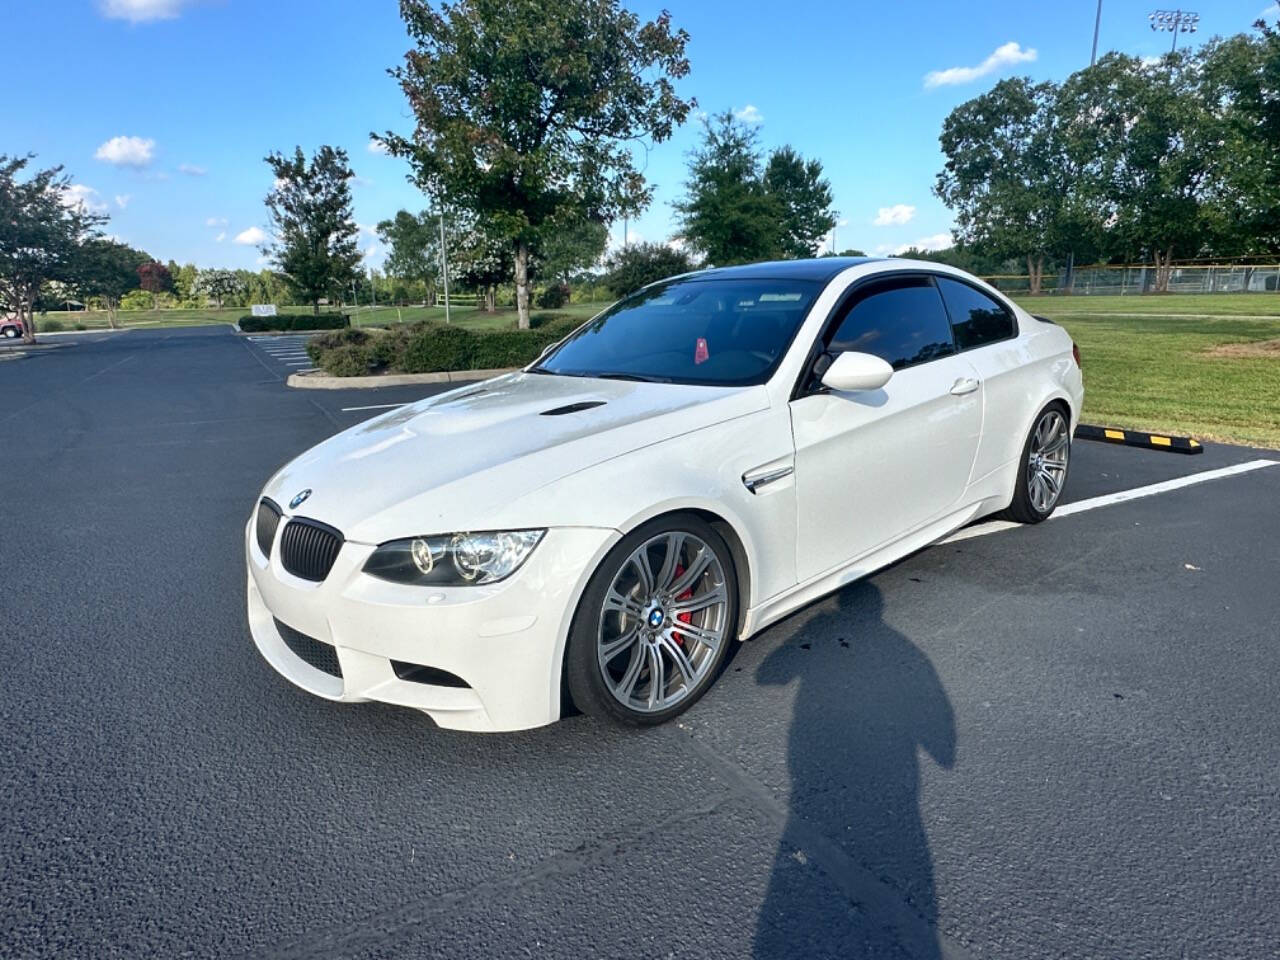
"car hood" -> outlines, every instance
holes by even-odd
[[[763,409],[769,403],[765,387],[730,388],[593,379],[520,372],[465,387],[407,405],[339,433],[293,460],[273,477],[264,492],[288,512],[308,516],[339,528],[349,540],[370,544],[411,535],[489,528],[515,499],[527,497],[519,525],[540,526],[538,499],[528,495],[567,475],[632,451]],[[290,511],[288,503],[303,490],[311,491],[304,504]]]

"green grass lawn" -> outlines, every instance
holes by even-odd
[[[1073,336],[1081,350],[1086,390],[1084,420],[1098,424],[1192,435],[1200,438],[1280,448],[1280,295],[1256,294],[1020,298],[1024,308],[1059,322]]]
[[[219,310],[215,308],[118,311],[117,318],[122,327],[167,327],[234,323],[249,312],[245,307],[230,307]],[[428,320],[445,322],[444,307],[416,307],[362,307],[351,314],[353,326],[379,326]],[[514,308],[502,308],[492,315],[469,305],[451,307],[450,321],[468,329],[485,330],[514,329],[516,325],[516,312]],[[45,321],[52,320],[64,330],[75,330],[80,323],[87,329],[102,329],[108,327],[107,315],[102,311],[80,312],[52,311],[37,317],[37,330],[46,330]],[[603,303],[567,304],[553,312],[588,319],[608,305]],[[307,313],[310,307],[280,307],[280,313]],[[533,313],[544,312],[534,308]]]

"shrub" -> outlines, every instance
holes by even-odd
[[[45,319],[38,324],[41,332],[58,332],[65,329],[63,322],[57,319]]]
[[[571,294],[569,286],[563,283],[551,285],[541,292],[536,299],[536,306],[541,308],[554,310],[563,306],[569,301]]]
[[[308,313],[300,314],[278,314],[273,317],[242,316],[239,321],[239,328],[245,332],[269,332],[302,330],[328,330],[349,327],[350,319],[348,315],[329,313],[317,315]]]
[[[543,350],[576,328],[578,319],[546,312],[530,318],[536,329],[481,332],[435,322],[422,322],[377,332],[355,329],[338,330],[313,337],[307,347],[308,354],[316,364],[332,376],[351,376],[366,374],[372,369],[388,369],[405,373],[420,373],[524,366],[536,359]]]
[[[78,331],[84,331],[88,329],[88,325],[81,321],[77,321],[74,325],[74,329]]]
[[[370,373],[372,363],[371,350],[369,346],[358,344],[344,344],[324,352],[322,356],[324,370],[334,376],[345,377],[366,375]]]

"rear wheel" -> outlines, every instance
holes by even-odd
[[[1069,466],[1071,445],[1069,417],[1065,408],[1058,404],[1053,404],[1043,410],[1036,419],[1024,446],[1013,501],[1002,516],[1020,523],[1038,523],[1048,518],[1056,507],[1065,484]]]
[[[586,588],[571,628],[566,665],[569,690],[575,704],[590,715],[636,725],[653,725],[670,719],[690,707],[713,684],[736,633],[738,595],[731,553],[722,537],[706,522],[692,515],[675,515],[646,523],[619,542],[604,559]]]
[[[3,336],[10,339],[17,338],[19,335],[18,331],[16,327],[5,327],[3,330]]]

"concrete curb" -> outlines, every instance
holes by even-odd
[[[1075,439],[1096,441],[1193,455],[1203,453],[1204,448],[1197,440],[1187,437],[1154,434],[1143,431],[1128,430],[1083,424],[1079,424],[1075,433]]]
[[[473,370],[462,370],[416,374],[394,374],[367,376],[339,377],[310,373],[292,373],[287,380],[287,386],[304,389],[369,389],[382,387],[461,382],[467,382],[487,379],[508,373],[519,371],[521,367]]]

